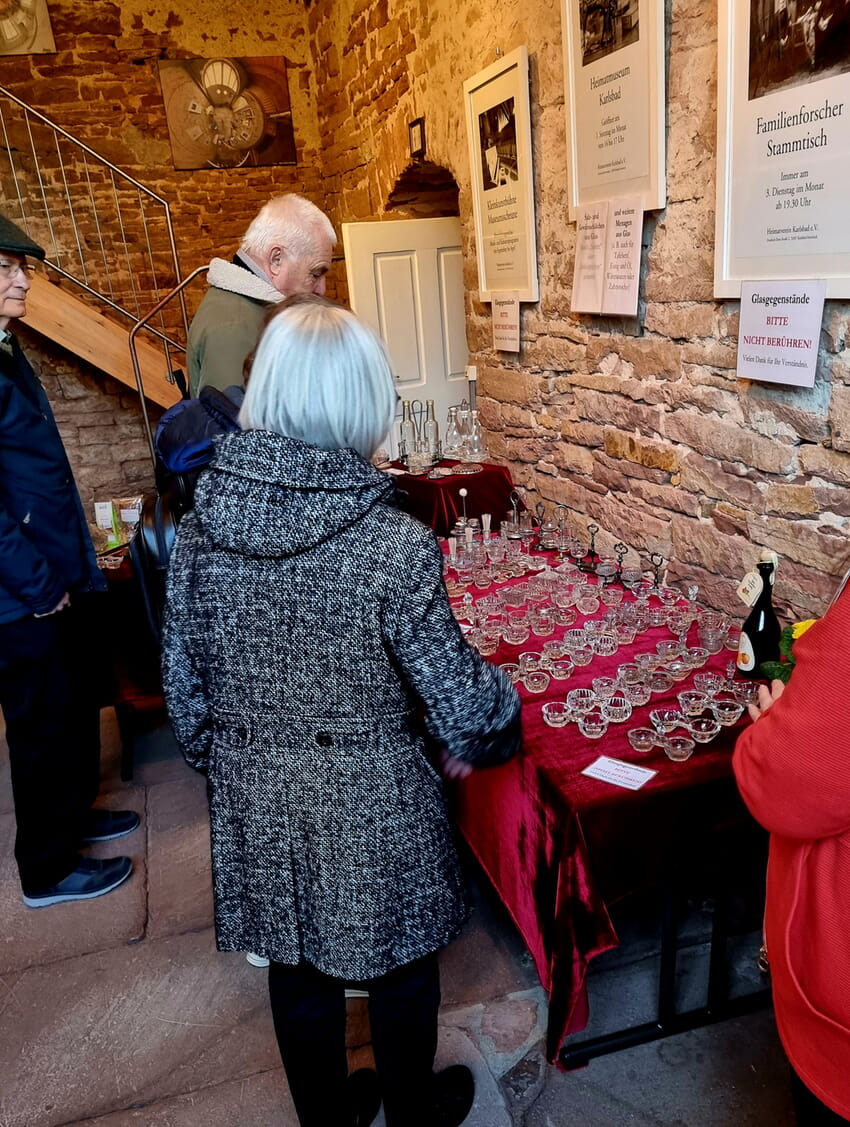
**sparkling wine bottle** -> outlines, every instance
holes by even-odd
[[[775,567],[773,554],[764,551],[756,567],[761,580],[761,589],[750,613],[742,625],[737,660],[737,669],[742,676],[757,679],[763,676],[761,670],[762,662],[777,661],[780,655],[779,646],[781,628],[772,604],[772,590]]]

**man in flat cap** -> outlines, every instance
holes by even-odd
[[[25,313],[29,284],[27,256],[44,260],[45,251],[9,220],[0,214],[0,704],[5,718],[17,828],[15,851],[25,903],[34,908],[74,900],[90,899],[111,891],[131,876],[130,858],[93,859],[78,852],[85,844],[123,836],[138,827],[139,816],[131,811],[93,810],[100,774],[100,685],[96,673],[99,638],[92,618],[105,583],[99,569],[68,459],[44,391],[8,326]]]

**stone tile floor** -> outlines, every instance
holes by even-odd
[[[134,782],[118,781],[117,736],[112,712],[104,712],[104,806],[137,808],[144,820],[139,832],[119,842],[95,847],[104,857],[122,850],[134,856],[135,873],[126,886],[96,901],[31,911],[20,900],[12,853],[14,823],[5,747],[0,757],[0,1127],[296,1127],[265,1001],[265,976],[238,954],[216,954],[212,927],[205,783],[182,763],[164,724],[140,738]],[[466,1062],[475,1074],[478,1094],[468,1127],[651,1127],[785,1127],[792,1123],[785,1064],[769,1011],[593,1060],[587,1068],[567,1075],[544,1063],[545,998],[523,944],[490,892],[477,882],[475,908],[465,934],[443,955],[443,1005],[438,1063]],[[598,961],[591,983],[592,1032],[650,1018],[655,951],[638,922],[625,922],[628,944]],[[362,1000],[352,1000],[349,1041],[353,1066],[369,1061]],[[697,911],[693,943],[683,964],[685,988],[696,991],[704,953]]]

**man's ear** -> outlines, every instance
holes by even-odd
[[[283,248],[279,246],[273,246],[270,251],[268,257],[268,272],[271,277],[274,277],[281,272],[285,259],[285,254]]]

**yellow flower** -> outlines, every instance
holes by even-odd
[[[815,619],[809,619],[793,624],[792,629],[792,636],[794,640],[798,639],[801,636],[818,620]]]

